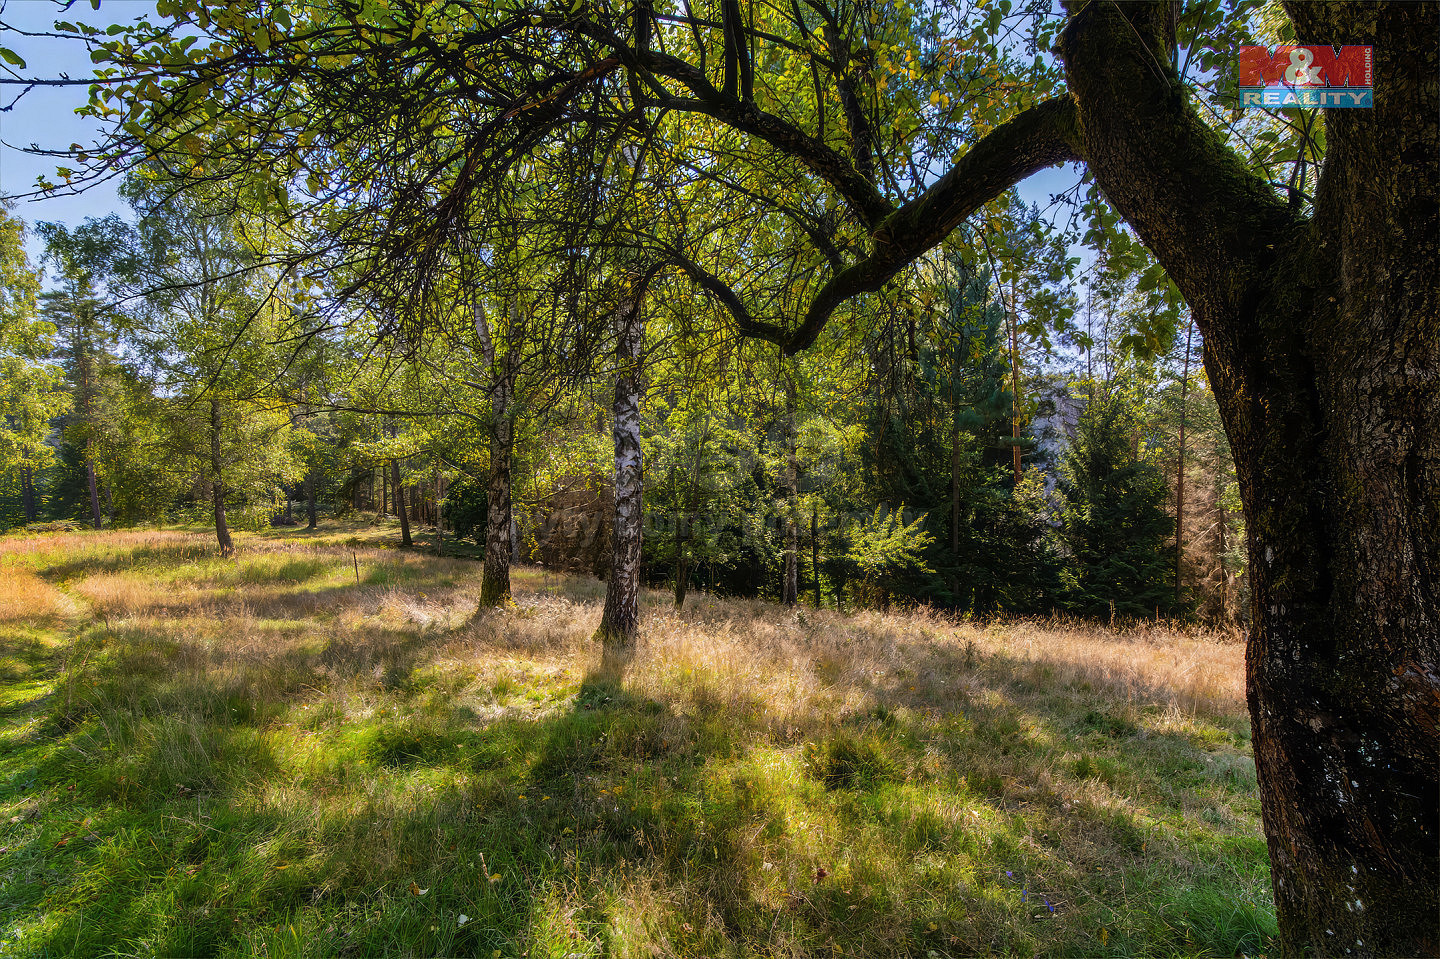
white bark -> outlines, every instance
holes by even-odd
[[[638,629],[638,599],[642,533],[642,454],[640,442],[640,409],[644,330],[643,306],[644,284],[638,284],[629,291],[616,312],[618,372],[613,401],[615,461],[611,572],[607,582],[606,602],[597,635],[607,646],[627,647],[634,642]]]

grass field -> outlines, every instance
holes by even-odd
[[[1243,694],[1243,647],[1156,627],[1122,631],[1039,623],[956,624],[932,613],[840,615],[695,594],[681,613],[661,593],[645,596],[644,645],[620,677],[589,642],[604,597],[601,583],[517,569],[515,608],[475,617],[479,565],[382,547],[388,532],[326,527],[318,534],[240,535],[235,559],[220,559],[204,532],[77,533],[0,539],[0,955],[264,955],[697,956],[1260,955],[1275,929]]]

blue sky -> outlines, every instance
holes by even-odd
[[[87,99],[87,88],[83,86],[32,88],[11,109],[0,112],[0,195],[28,192],[42,172],[53,180],[56,160],[23,152],[32,142],[42,147],[66,148],[73,142],[87,144],[94,141],[97,128],[93,121],[73,114]],[[102,0],[101,11],[95,12],[85,0],[74,0],[67,12],[64,0],[0,0],[0,19],[23,31],[51,31],[56,18],[84,21],[96,26],[131,20],[154,12],[154,0]],[[92,67],[86,47],[75,40],[29,37],[8,31],[0,41],[27,61],[27,76],[84,78]],[[48,219],[75,226],[85,219],[127,210],[115,191],[117,180],[93,186],[80,195],[52,195],[40,200],[17,202],[14,212],[29,223]],[[1042,171],[1020,185],[1023,198],[1047,208],[1050,196],[1073,187],[1079,174],[1073,166]],[[0,107],[11,106],[20,87],[0,86]],[[32,258],[40,252],[32,234],[30,245]]]
[[[53,179],[57,160],[24,153],[23,148],[35,143],[42,147],[66,148],[73,142],[93,143],[97,129],[93,121],[73,114],[88,98],[87,86],[32,88],[15,102],[19,88],[8,85],[0,87],[0,107],[15,106],[0,113],[0,195],[28,192],[42,172]],[[154,10],[153,0],[105,0],[99,13],[82,0],[66,12],[63,4],[45,0],[0,0],[0,19],[19,30],[50,31],[56,18],[78,20],[98,25],[130,20]],[[7,31],[0,41],[27,61],[27,76],[85,78],[93,68],[86,48],[79,41],[28,37]],[[13,212],[29,223],[50,219],[75,226],[87,217],[100,217],[126,208],[115,192],[116,182],[102,183],[80,195],[53,195],[40,201],[17,201]],[[31,254],[38,253],[32,236]]]

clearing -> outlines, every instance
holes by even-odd
[[[240,535],[235,559],[220,559],[208,535],[191,530],[61,534],[0,539],[0,954],[646,956],[1234,955],[1264,951],[1275,927],[1243,690],[1243,646],[1197,632],[1030,622],[958,624],[936,614],[814,611],[694,594],[682,612],[661,592],[644,596],[642,649],[618,680],[589,641],[604,597],[601,583],[518,568],[514,608],[473,618],[480,564],[384,548],[387,531],[325,525],[320,531]]]

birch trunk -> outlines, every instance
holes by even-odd
[[[511,410],[512,399],[509,384],[503,380],[492,390],[492,413],[490,444],[490,469],[487,488],[485,549],[480,604],[484,608],[498,607],[510,602],[511,590],[509,573],[513,555],[512,529],[512,488],[511,473],[513,453],[514,425]]]
[[[629,649],[634,645],[638,632],[638,602],[642,531],[642,454],[640,442],[640,409],[644,330],[643,307],[644,283],[632,287],[616,313],[618,370],[613,401],[615,465],[614,480],[614,510],[610,574],[607,580],[606,601],[596,636],[608,649]]]

